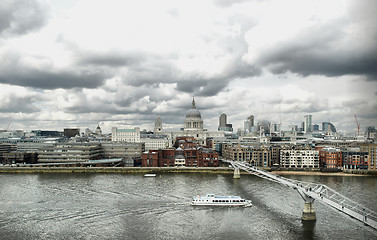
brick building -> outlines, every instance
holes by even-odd
[[[223,144],[222,149],[222,156],[226,159],[236,161],[243,161],[250,162],[252,158],[252,147],[238,144],[237,145],[235,144],[230,143],[228,144]]]
[[[272,165],[271,160],[271,151],[269,147],[265,146],[261,146],[259,147],[255,147],[252,149],[251,158],[251,165],[256,166],[264,167],[268,167]]]
[[[180,148],[184,149],[191,148],[195,148],[199,146],[200,146],[198,142],[194,137],[186,136],[182,136],[180,137],[176,137],[174,145],[175,148]]]
[[[193,148],[185,149],[179,148],[177,149],[168,149],[150,150],[142,154],[142,167],[172,167],[176,166],[197,167],[219,167],[218,153],[212,149],[202,148]]]
[[[320,166],[320,168],[325,169],[341,169],[342,167],[342,153],[340,149],[333,148],[329,147],[330,148],[323,148],[319,150]]]
[[[377,169],[377,143],[371,143],[369,144],[362,144],[360,147],[360,151],[364,152],[368,152],[369,160],[369,165],[368,169],[372,171],[376,171]]]
[[[366,152],[360,151],[360,148],[353,148],[342,151],[342,163],[343,169],[358,169],[367,170],[369,166],[369,157],[368,152]]]

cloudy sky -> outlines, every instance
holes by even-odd
[[[304,120],[304,115],[311,114],[314,122],[332,121],[339,131],[356,133],[355,113],[363,130],[368,125],[377,126],[377,0],[312,0],[190,0],[137,0],[1,0],[0,8],[0,128],[35,130],[61,130],[65,127],[95,128],[99,124],[106,133],[113,127],[132,127],[139,126],[143,129],[152,129],[157,116],[161,116],[164,129],[177,129],[181,127],[194,95],[197,107],[201,112],[205,127],[209,130],[217,130],[219,114],[225,113],[235,129],[243,127],[243,123],[250,114],[255,116],[256,121],[265,119],[275,123],[281,122],[284,130]]]

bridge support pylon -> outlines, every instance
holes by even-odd
[[[316,221],[316,213],[314,207],[314,199],[298,189],[297,190],[302,198],[303,198],[305,202],[304,204],[304,208],[302,216],[302,220],[305,221]]]
[[[240,179],[240,169],[236,167],[234,169],[234,173],[233,178],[236,179]]]
[[[314,202],[305,202],[304,204],[304,208],[302,218],[303,221],[316,221],[316,214],[314,208]]]

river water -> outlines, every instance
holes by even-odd
[[[301,218],[304,202],[296,191],[285,186],[249,175],[242,175],[240,179],[233,179],[231,174],[178,173],[172,174],[163,174],[154,178],[144,178],[142,174],[6,174],[0,175],[0,239],[165,239],[377,239],[377,231],[318,202],[315,203],[317,221],[313,223],[302,223]],[[304,181],[313,181],[326,184],[343,194],[377,212],[377,177],[303,176],[287,176],[287,177]],[[208,193],[214,193],[222,195],[238,195],[253,202],[253,207],[215,207],[191,206],[189,203],[193,195],[202,195]]]

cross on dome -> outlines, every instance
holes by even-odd
[[[193,96],[192,105],[191,109],[196,109],[194,97]]]

